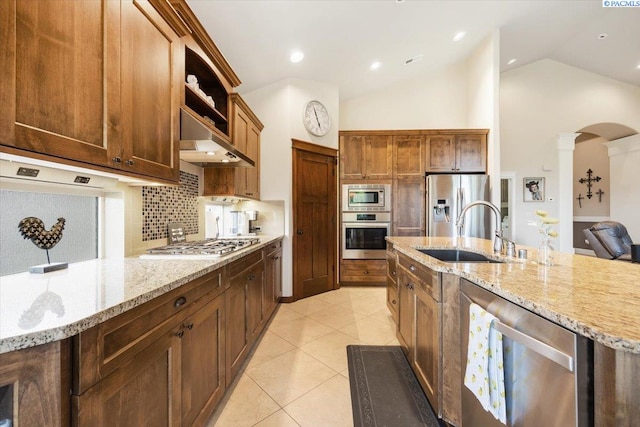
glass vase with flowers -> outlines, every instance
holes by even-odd
[[[551,266],[554,262],[553,258],[555,239],[558,235],[558,232],[552,229],[552,225],[560,222],[558,218],[549,217],[547,212],[543,210],[536,210],[536,214],[540,219],[538,226],[539,233],[542,235],[540,246],[538,247],[537,262],[542,265]]]

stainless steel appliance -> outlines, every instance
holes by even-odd
[[[391,209],[391,184],[342,184],[342,212],[363,211],[384,211],[389,212]]]
[[[386,244],[385,237],[390,234],[390,222],[391,214],[388,212],[343,212],[342,217],[342,259],[384,259],[386,256]]]
[[[593,346],[591,341],[522,308],[462,278],[461,283],[461,360],[466,362],[469,331],[469,308],[471,303],[477,304],[498,319],[491,326],[502,334],[503,358],[507,420],[507,426],[514,427],[563,426],[593,426],[593,386],[591,382],[593,375]],[[462,426],[503,427],[505,426],[485,410],[472,392],[462,383]],[[463,363],[462,372],[463,377],[466,363]]]
[[[465,205],[477,200],[490,201],[489,179],[488,175],[440,174],[426,176],[426,219],[428,236],[455,237],[457,233],[456,220]],[[461,234],[466,237],[474,237],[492,239],[494,235],[494,226],[486,209],[476,209],[468,212],[465,218],[465,226]]]
[[[144,259],[165,258],[204,259],[217,258],[234,252],[252,245],[260,243],[260,239],[256,237],[250,238],[231,238],[209,239],[191,242],[181,242],[155,248],[149,249],[146,254],[139,256]]]

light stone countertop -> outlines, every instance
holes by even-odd
[[[206,260],[124,258],[120,259],[99,259],[70,264],[68,269],[42,274],[19,273],[0,277],[0,354],[37,345],[68,338],[217,269],[250,253],[263,248],[283,236],[260,236],[261,242],[223,257]]]
[[[615,261],[586,256],[554,253],[554,266],[545,266],[535,263],[537,249],[517,245],[517,249],[528,249],[528,260],[521,260],[493,254],[492,242],[484,239],[465,238],[461,239],[437,237],[387,237],[397,251],[437,271],[451,273],[463,277],[496,294],[543,317],[613,349],[640,355],[640,265],[624,261]],[[451,248],[456,247],[466,249],[505,261],[505,263],[457,263],[443,262],[417,251],[426,248]]]

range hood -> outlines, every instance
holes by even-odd
[[[223,139],[210,129],[203,119],[196,117],[181,107],[181,116],[180,159],[187,162],[200,164],[204,166],[239,167],[255,167],[255,162],[239,151],[228,142]]]

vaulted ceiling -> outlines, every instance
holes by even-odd
[[[370,0],[226,1],[189,0],[189,4],[243,82],[237,91],[245,93],[286,78],[299,78],[331,83],[337,86],[342,100],[360,96],[430,72],[465,59],[477,45],[496,29],[500,29],[500,62],[502,71],[521,66],[540,59],[548,58],[640,87],[640,11],[640,7],[622,8],[603,7],[603,2],[598,0],[580,1],[513,0],[505,1]],[[305,55],[303,62],[295,64],[288,60],[294,48],[303,51]],[[466,37],[456,43],[451,40],[460,31],[466,31]],[[372,61],[380,61],[383,65],[376,71],[368,70]],[[405,66],[405,60],[423,55],[421,59]],[[517,63],[506,65],[511,58],[517,58]]]

